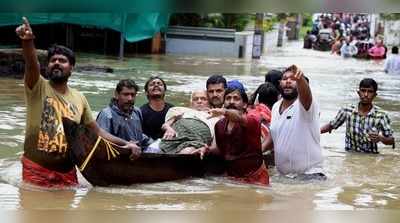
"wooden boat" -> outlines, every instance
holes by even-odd
[[[85,178],[93,185],[98,186],[121,185],[129,185],[137,183],[145,183],[158,182],[182,179],[192,177],[201,177],[207,175],[221,175],[224,171],[224,162],[221,158],[214,156],[206,156],[202,161],[198,155],[142,153],[140,157],[133,161],[129,159],[130,151],[128,150],[110,146],[107,142],[98,137],[95,133],[83,125],[79,125],[72,121],[64,118],[63,122],[69,148],[73,162],[77,165]],[[269,154],[264,157],[267,165],[273,165],[273,154]]]

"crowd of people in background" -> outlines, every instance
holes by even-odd
[[[341,55],[344,57],[352,57],[370,59],[385,59],[387,54],[387,47],[383,44],[382,28],[380,23],[377,30],[372,36],[370,32],[370,25],[369,16],[365,14],[355,14],[337,13],[335,14],[321,14],[314,20],[311,30],[309,30],[304,38],[304,48],[320,50],[325,51],[329,51],[333,54]]]

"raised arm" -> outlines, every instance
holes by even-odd
[[[18,36],[22,41],[22,50],[25,63],[24,83],[31,89],[34,87],[38,80],[40,75],[40,67],[37,56],[36,51],[34,44],[34,38],[35,38],[27,18],[23,17],[23,24],[16,28],[16,32]]]
[[[213,108],[215,109],[211,109],[207,112],[211,115],[210,118],[215,117],[217,117],[223,115],[227,119],[230,121],[235,122],[239,122],[242,126],[246,126],[247,124],[247,120],[245,116],[239,111],[234,109],[218,108]]]
[[[304,76],[303,72],[295,65],[292,65],[292,75],[288,78],[290,78],[296,81],[297,85],[298,95],[300,103],[302,104],[306,111],[308,111],[312,103],[312,95],[311,90],[307,81]]]

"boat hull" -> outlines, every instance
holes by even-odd
[[[114,157],[107,153],[107,144],[101,140],[85,166],[83,165],[91,152],[94,148],[98,137],[94,132],[82,125],[79,125],[68,119],[63,119],[64,129],[66,133],[69,149],[74,164],[79,167],[82,174],[92,185],[99,186],[122,185],[129,185],[137,183],[148,183],[159,182],[183,179],[191,177],[202,177],[206,175],[220,175],[224,173],[224,162],[222,158],[215,156],[206,156],[202,161],[198,155],[184,154],[166,154],[144,153],[136,160],[129,159],[130,151],[125,149],[115,148],[119,154]],[[269,154],[264,156],[267,166],[273,165],[273,154]]]

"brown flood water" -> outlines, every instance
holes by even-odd
[[[21,181],[21,165],[18,159],[22,152],[26,110],[24,104],[22,80],[4,79],[0,80],[0,209],[5,210],[32,209],[117,210],[121,209],[150,210],[230,210],[234,209],[245,210],[343,210],[366,209],[400,209],[400,171],[397,167],[400,162],[399,150],[380,145],[381,155],[352,154],[344,152],[344,126],[335,132],[321,137],[324,159],[324,167],[329,179],[324,182],[313,181],[301,182],[279,176],[274,169],[270,170],[271,186],[267,188],[238,184],[218,177],[151,184],[142,184],[125,187],[92,187],[80,176],[81,186],[72,190],[60,191],[48,191],[23,185]],[[166,98],[177,105],[187,105],[189,100],[189,92],[194,89],[203,89],[208,75],[216,73],[223,74],[229,79],[238,79],[244,82],[250,93],[265,79],[263,75],[270,69],[280,69],[291,64],[297,64],[311,80],[312,91],[321,108],[321,125],[333,118],[340,106],[357,102],[358,98],[355,91],[360,80],[365,77],[375,78],[379,85],[379,94],[376,100],[376,104],[389,112],[397,143],[399,146],[400,114],[400,77],[386,75],[382,71],[383,62],[350,59],[346,60],[328,53],[301,49],[301,42],[291,42],[281,49],[272,48],[260,61],[182,56],[145,56],[137,58],[128,58],[121,62],[114,59],[90,55],[80,55],[77,63],[92,63],[109,65],[117,70],[112,74],[74,73],[70,81],[72,86],[77,88],[86,95],[95,113],[107,105],[118,80],[124,78],[133,78],[143,90],[144,81],[151,75],[161,75],[167,82],[169,91]],[[140,105],[146,101],[142,92],[135,104]]]

